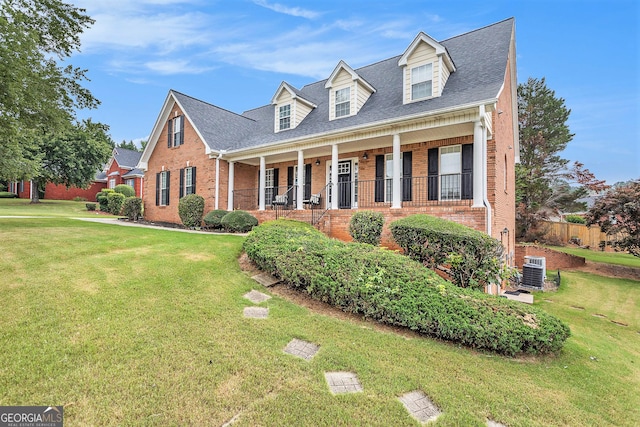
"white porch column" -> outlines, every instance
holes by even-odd
[[[234,186],[234,168],[235,162],[228,162],[228,202],[227,209],[228,211],[232,211],[234,202],[233,198]]]
[[[400,134],[393,134],[393,156],[392,191],[392,203],[391,208],[402,208],[401,177],[401,163],[400,140]]]
[[[480,120],[474,122],[473,162],[473,207],[483,207],[484,182],[483,181],[483,152],[485,148],[485,144],[483,140],[483,129]]]
[[[220,183],[219,179],[220,173],[219,174],[220,168],[220,156],[219,154],[216,158],[216,164],[215,162],[216,167],[215,176],[215,188],[214,205],[214,209],[217,210],[219,209],[219,193]]]
[[[259,205],[258,209],[261,211],[265,210],[265,196],[266,174],[266,160],[264,156],[261,156],[260,159],[259,183],[259,196],[258,194]]]
[[[338,183],[337,185],[338,177],[338,148],[337,144],[332,145],[331,176],[331,195],[332,193],[331,202],[331,209],[338,209]]]
[[[298,150],[298,156],[297,179],[298,185],[296,189],[296,209],[301,210],[303,209],[304,189],[304,154],[302,150]]]

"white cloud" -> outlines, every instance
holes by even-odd
[[[288,7],[279,3],[269,3],[265,0],[254,0],[254,4],[271,10],[275,12],[297,17],[302,17],[308,19],[315,19],[322,15],[320,14],[322,13],[298,7]]]

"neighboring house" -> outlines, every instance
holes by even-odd
[[[193,192],[205,197],[207,209],[249,210],[262,221],[280,216],[310,221],[331,236],[348,239],[348,222],[355,209],[374,209],[384,213],[388,220],[416,213],[425,213],[455,220],[501,239],[510,253],[514,247],[515,205],[514,163],[519,161],[514,20],[510,19],[440,42],[421,32],[400,55],[356,69],[341,60],[327,78],[298,89],[283,81],[267,105],[237,114],[175,91],[169,92],[138,165],[145,173],[144,196],[146,220],[179,223],[178,200]]]
[[[77,197],[85,199],[89,201],[95,201],[97,193],[103,190],[107,184],[106,175],[103,171],[99,171],[87,189],[72,187],[67,188],[65,185],[59,184],[47,183],[45,187],[44,198],[50,200],[72,200]],[[22,180],[8,183],[8,191],[15,193],[20,198],[25,198],[30,199],[32,195],[32,182],[28,180]]]
[[[107,181],[107,188],[114,188],[116,185],[123,184],[129,185],[134,188],[136,197],[142,197],[143,192],[144,172],[136,167],[143,153],[136,151],[117,147],[113,149],[112,155],[105,169]]]

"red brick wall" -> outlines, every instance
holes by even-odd
[[[515,262],[517,267],[521,269],[524,264],[524,256],[538,256],[546,258],[546,268],[549,270],[554,270],[580,267],[585,265],[585,258],[563,253],[550,249],[542,247],[530,245],[517,245],[515,248]]]
[[[165,121],[161,135],[149,159],[143,187],[144,195],[145,219],[158,222],[181,223],[178,212],[180,177],[180,169],[187,167],[187,161],[190,167],[196,167],[196,193],[205,198],[205,213],[214,208],[215,180],[215,160],[210,159],[205,152],[205,145],[200,139],[189,121],[185,117],[184,130],[184,144],[177,147],[167,147],[166,131],[167,125]],[[164,170],[170,172],[170,190],[168,206],[156,206],[156,174]],[[175,103],[171,108],[170,118],[183,114]],[[224,198],[225,204],[219,207],[226,210],[226,187],[221,190],[221,199]],[[226,170],[220,173],[221,178],[229,175]]]
[[[71,200],[77,197],[83,197],[91,202],[95,202],[97,193],[101,191],[107,186],[106,183],[100,182],[93,182],[88,189],[84,189],[73,187],[67,188],[67,186],[50,183],[46,184],[44,198],[51,200]]]

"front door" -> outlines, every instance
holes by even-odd
[[[351,176],[351,160],[347,161],[342,161],[338,163],[338,207],[341,209],[351,209],[352,198],[351,191],[352,187]]]

